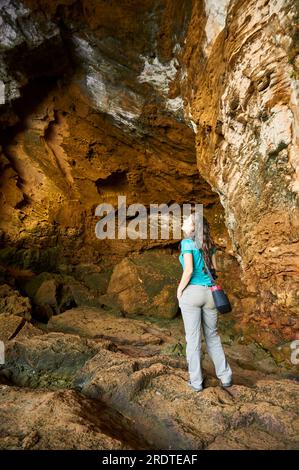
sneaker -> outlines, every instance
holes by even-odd
[[[193,390],[197,392],[201,392],[203,389],[203,387],[195,387],[192,385],[191,384],[190,380],[188,380],[188,384]]]
[[[226,388],[228,388],[232,386],[232,379],[231,381],[224,383],[225,382],[221,382],[221,387]]]

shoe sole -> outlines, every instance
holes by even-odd
[[[233,384],[232,383],[226,384],[221,383],[221,387],[226,388],[228,388],[232,386]]]
[[[195,391],[198,392],[204,391],[203,390],[203,388],[198,388],[200,389],[193,387],[190,383],[186,384]]]

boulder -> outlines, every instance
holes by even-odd
[[[2,341],[5,343],[13,336],[19,327],[21,327],[25,320],[17,316],[8,314],[2,314],[4,315],[0,315],[0,341]]]
[[[129,315],[140,315],[169,318],[175,317],[178,311],[178,305],[176,295],[177,286],[181,275],[181,268],[177,256],[171,254],[166,250],[151,250],[140,254],[123,259],[115,268],[110,279],[107,291],[107,295],[102,298],[103,303],[113,304],[113,302],[120,307],[122,311]]]
[[[53,316],[61,313],[76,306],[82,306],[97,307],[101,306],[100,294],[104,292],[109,279],[109,274],[104,273],[97,271],[97,266],[93,266],[93,270],[89,271],[79,271],[74,273],[77,278],[68,274],[52,273],[44,272],[36,275],[22,285],[23,289],[32,300],[34,311],[34,316],[38,321],[46,322]]]
[[[55,279],[53,279],[55,278],[43,281],[34,296],[34,300],[36,305],[42,305],[47,304],[53,307],[55,307],[57,303],[56,295],[57,289],[57,283]]]
[[[3,341],[5,343],[17,336],[18,339],[28,337],[44,334],[43,331],[36,327],[26,320],[15,315],[5,314],[0,315],[0,341]]]
[[[16,290],[12,288],[6,284],[0,285],[0,314],[10,314],[22,317],[27,320],[31,320],[31,304],[29,298],[23,296]]]
[[[93,292],[98,295],[106,293],[112,272],[112,268],[107,262],[101,261],[100,265],[95,264],[91,264],[81,263],[78,265],[73,267],[71,275],[77,280],[81,282],[86,286]]]
[[[47,331],[53,331],[74,334],[90,338],[100,338],[113,341],[118,347],[125,346],[139,347],[148,352],[152,351],[156,352],[158,348],[165,347],[166,344],[171,345],[175,344],[175,339],[167,332],[160,328],[156,328],[148,322],[136,319],[119,317],[106,310],[87,307],[78,307],[66,311],[60,315],[54,316],[50,319],[47,325]]]

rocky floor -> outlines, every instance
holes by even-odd
[[[239,340],[229,341],[222,335],[227,355],[234,372],[234,385],[226,390],[219,387],[211,364],[203,348],[203,363],[206,377],[204,391],[198,394],[188,387],[183,325],[180,316],[170,320],[153,320],[149,318],[128,318],[100,309],[83,307],[72,309],[52,318],[47,325],[33,324],[12,315],[0,315],[1,338],[5,343],[5,364],[0,367],[0,449],[295,449],[299,447],[299,386],[296,371],[279,367],[268,353],[254,343],[246,344]]]

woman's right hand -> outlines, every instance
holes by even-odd
[[[179,302],[181,295],[182,297],[182,292],[183,292],[181,288],[178,288],[177,291],[177,298]]]

